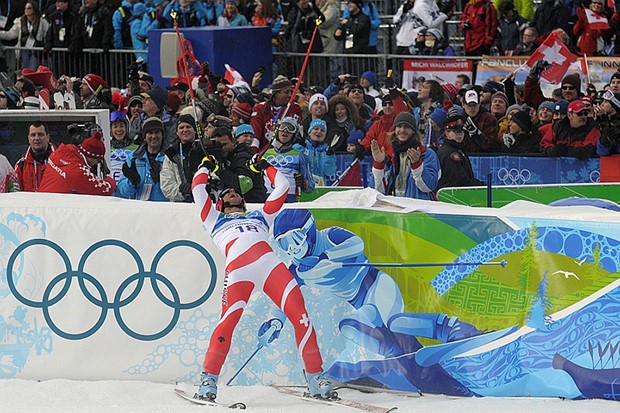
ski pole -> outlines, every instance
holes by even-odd
[[[499,266],[505,268],[507,264],[506,260],[503,260],[499,262],[464,262],[442,263],[333,263],[335,264],[339,264],[340,267],[410,267],[432,267],[455,266]]]
[[[225,385],[230,385],[232,382],[249,363],[262,348],[267,346],[277,338],[278,338],[283,325],[283,320],[276,317],[265,322],[259,327],[258,336],[258,344],[256,349],[236,372],[228,381]]]
[[[209,155],[202,141],[203,133],[201,122],[197,115],[196,100],[189,71],[187,60],[189,57],[189,53],[181,37],[181,36],[178,24],[178,14],[173,10],[170,14],[174,22],[174,26],[179,44],[180,50],[183,56],[182,59],[182,69],[183,71],[182,76],[184,77],[189,89],[190,98],[193,110],[193,114],[197,133],[197,139],[205,155]]]
[[[337,186],[340,182],[347,174],[351,169],[354,166],[358,163],[359,163],[359,159],[357,158],[356,157],[342,173],[337,179],[331,186],[333,187]]]
[[[299,89],[301,85],[302,80],[309,58],[310,53],[315,39],[318,28],[322,21],[319,17],[315,21],[315,26],[310,42],[308,46],[302,66],[299,74],[297,83],[296,83],[291,96],[284,110],[280,119],[283,119],[286,115],[291,106],[294,101],[296,94]],[[261,158],[267,150],[273,145],[273,143],[277,136],[279,125],[279,123],[277,123],[275,128],[271,139],[267,145],[259,153]]]

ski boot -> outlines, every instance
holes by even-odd
[[[333,390],[333,386],[331,382],[324,376],[324,372],[313,373],[315,374],[305,373],[308,384],[309,393],[311,397],[327,399],[337,399],[338,397],[337,393]]]
[[[211,401],[214,401],[217,396],[217,384],[218,376],[204,372],[201,375],[200,380],[201,382],[198,391],[195,396],[195,398]]]

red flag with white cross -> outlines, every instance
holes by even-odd
[[[568,48],[559,38],[558,32],[551,32],[545,40],[535,51],[527,61],[525,65],[531,68],[540,60],[545,60],[552,65],[541,73],[541,77],[547,81],[554,84],[559,84],[573,62],[577,60],[578,56],[570,52]]]

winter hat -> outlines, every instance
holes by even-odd
[[[127,103],[127,107],[128,109],[137,104],[142,104],[143,100],[143,97],[140,95],[134,95],[129,99]]]
[[[40,107],[40,103],[39,99],[35,96],[28,96],[23,99],[23,103],[22,105],[23,109],[39,109]]]
[[[395,128],[400,125],[404,125],[409,127],[414,130],[417,130],[417,123],[415,117],[409,112],[400,112],[395,118],[393,122],[393,128]]]
[[[499,82],[488,80],[483,86],[481,91],[495,93],[499,91],[504,91],[504,85]]]
[[[452,102],[456,101],[458,90],[456,86],[452,84],[447,83],[441,85],[445,93]]]
[[[194,131],[197,135],[197,130],[196,126],[195,121],[192,115],[188,114],[185,114],[178,117],[176,126],[177,130],[181,123],[186,123],[190,125],[194,130]]]
[[[146,99],[147,98],[151,98],[157,106],[161,112],[163,109],[167,102],[167,95],[165,91],[159,87],[155,87],[157,88],[152,89],[147,92],[141,93],[141,96]]]
[[[349,0],[347,1],[356,4],[360,10],[362,9],[364,0]]]
[[[105,153],[105,146],[102,139],[102,132],[96,131],[92,136],[84,140],[78,147],[78,148],[83,155],[90,158],[99,159],[99,160],[104,159]]]
[[[109,88],[108,84],[104,79],[99,76],[95,74],[87,74],[82,80],[82,82],[86,84],[93,93],[101,86],[103,88]]]
[[[566,84],[572,85],[579,93],[581,90],[581,80],[579,74],[575,73],[573,73],[564,77],[561,83],[562,86]]]
[[[528,112],[523,110],[515,112],[510,119],[515,123],[525,132],[529,132],[532,128],[532,123],[531,118]]]
[[[507,95],[503,92],[500,91],[493,94],[492,97],[491,101],[492,101],[497,98],[501,98],[505,103],[507,107],[509,103]]]
[[[235,97],[239,103],[246,103],[252,108],[255,104],[254,96],[250,93],[248,92],[244,92],[239,94]]]
[[[620,70],[618,71],[617,71],[613,74],[612,75],[610,79],[610,82],[615,79],[620,79]]]
[[[307,132],[308,132],[309,135],[313,129],[318,127],[323,129],[326,133],[327,131],[327,125],[325,121],[321,119],[313,119],[310,124]]]
[[[18,87],[12,86],[8,86],[1,89],[1,90],[7,97],[8,109],[15,109],[21,107],[22,101],[23,100],[21,91]]]
[[[252,126],[248,124],[242,124],[237,127],[235,131],[235,139],[244,134],[248,134],[248,133],[254,136],[255,134],[254,130]]]
[[[179,109],[181,105],[181,98],[175,93],[171,91],[167,93],[167,103],[166,103],[171,114],[175,114]]]
[[[148,83],[151,88],[152,88],[154,82],[154,78],[149,73],[142,71],[138,71],[139,79],[140,80]]]
[[[443,127],[448,117],[448,112],[442,108],[436,108],[429,116],[440,128]]]
[[[327,111],[329,108],[328,101],[326,97],[323,94],[319,93],[315,93],[310,97],[308,107],[310,108],[316,101],[325,103]]]
[[[439,41],[443,40],[443,35],[439,29],[435,28],[429,28],[426,33],[429,34],[431,34]]]
[[[142,132],[144,137],[148,131],[158,130],[162,132],[163,135],[164,131],[164,125],[162,121],[162,120],[157,117],[151,117],[147,119],[143,122],[142,128]]]
[[[237,115],[244,123],[248,123],[250,121],[252,113],[252,107],[247,103],[240,103],[233,106],[231,113]]]
[[[132,16],[139,17],[146,13],[148,11],[148,7],[144,4],[139,2],[134,4],[132,12]]]
[[[187,83],[180,81],[178,81],[171,85],[172,86],[167,86],[166,89],[170,91],[173,91],[177,90],[185,92],[189,92],[189,87]]]
[[[554,113],[566,114],[568,109],[568,101],[564,99],[563,99],[556,101],[554,107]]]
[[[365,71],[367,72],[362,73],[361,78],[366,78],[372,84],[370,85],[374,85],[376,81],[376,75],[374,72],[370,71]]]
[[[549,101],[543,101],[539,106],[537,110],[538,111],[539,111],[543,108],[546,108],[552,112],[553,112],[554,108],[554,106],[553,102]]]
[[[364,137],[364,133],[362,130],[358,129],[354,129],[349,135],[347,139],[347,144],[356,144],[360,142]]]
[[[381,99],[383,105],[388,104],[393,104],[393,100],[391,96],[388,94],[386,94],[382,96]]]
[[[272,92],[280,91],[293,86],[290,80],[286,77],[282,75],[278,75],[275,79],[272,84]]]
[[[518,104],[514,104],[510,106],[509,106],[506,111],[506,115],[510,114],[512,111],[517,110],[524,110],[523,105]]]

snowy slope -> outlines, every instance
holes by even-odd
[[[40,382],[10,379],[0,381],[0,411],[4,413],[36,413],[40,412],[85,413],[110,413],[121,412],[139,413],[225,411],[230,410],[196,405],[187,402],[174,394],[172,385],[135,381],[106,381],[96,382],[57,380]],[[618,402],[598,400],[573,401],[556,399],[508,398],[457,398],[434,395],[411,397],[383,394],[364,394],[353,390],[345,389],[340,391],[341,396],[364,402],[390,407],[397,406],[400,413],[418,412],[423,413],[496,413],[500,412],[539,413],[573,413],[588,412],[605,413],[618,412],[620,407]],[[355,412],[355,409],[327,406],[310,401],[306,402],[280,394],[275,390],[264,386],[241,387],[224,387],[220,391],[219,402],[245,402],[248,406],[247,413],[271,413],[275,412],[298,413],[322,412],[333,413]]]

